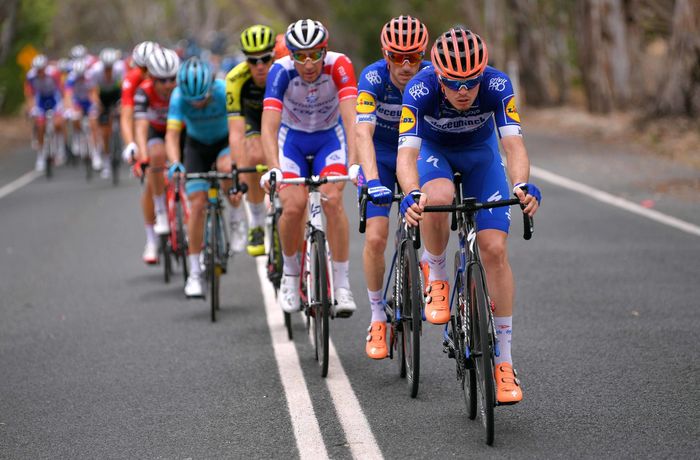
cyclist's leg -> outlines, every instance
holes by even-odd
[[[245,247],[247,239],[247,218],[245,208],[242,202],[242,198],[240,194],[234,195],[227,194],[233,184],[231,180],[223,180],[220,184],[229,203],[229,220],[230,236],[229,247],[232,252],[242,252]],[[230,172],[232,164],[228,139],[224,138],[212,147],[212,153],[218,152],[215,159],[217,171],[224,172]],[[244,178],[245,174],[240,176]]]
[[[66,132],[63,113],[64,111],[63,106],[61,102],[57,102],[54,108],[54,124],[56,136],[57,157],[56,161],[58,165],[62,164],[65,160],[65,138],[66,140],[65,132]]]
[[[164,141],[164,134],[159,133],[151,137],[151,129],[149,128],[148,154],[150,166],[147,171],[147,181],[150,185],[155,213],[155,229],[157,234],[166,234],[170,231],[167,216],[165,189],[164,170],[166,161],[166,155]]]
[[[264,254],[264,227],[266,212],[264,200],[264,191],[259,185],[260,174],[246,174],[241,177],[241,182],[248,184],[248,191],[245,197],[250,213],[250,220],[247,249],[249,254],[255,256]],[[240,166],[247,167],[265,163],[262,147],[259,134],[250,134],[244,140],[244,154],[240,162]]]

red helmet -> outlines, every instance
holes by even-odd
[[[280,33],[276,37],[276,41],[274,47],[275,59],[279,59],[290,54],[290,50],[286,47],[285,38],[285,34]]]
[[[437,74],[447,78],[456,79],[468,79],[476,76],[483,72],[487,65],[488,59],[487,46],[480,36],[469,30],[458,28],[453,28],[442,34],[433,45],[431,52],[431,59]]]
[[[398,53],[406,53],[425,52],[429,39],[427,27],[417,19],[410,16],[401,16],[393,18],[382,27],[381,36],[382,49],[389,52]]]

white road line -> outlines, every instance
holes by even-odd
[[[282,313],[277,305],[272,284],[267,280],[266,267],[266,258],[258,257],[256,261],[265,307],[268,326],[270,330],[275,357],[280,375],[286,398],[298,451],[301,459],[325,459],[329,458],[306,384],[294,343],[288,339]]]
[[[42,173],[35,171],[31,171],[18,178],[6,185],[0,188],[0,199],[1,199],[17,190],[30,183],[42,174]]]
[[[630,201],[599,190],[594,189],[586,185],[537,167],[531,165],[531,175],[539,179],[585,195],[599,201],[628,211],[647,218],[694,235],[700,236],[700,227],[696,225],[668,215],[652,209],[645,208]]]

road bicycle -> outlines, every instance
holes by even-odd
[[[82,161],[85,168],[86,180],[90,181],[93,174],[91,156],[95,150],[95,148],[90,127],[89,118],[87,115],[82,115],[80,121],[80,125],[79,129],[73,129],[71,138],[72,155],[76,162],[78,161]]]
[[[45,113],[45,130],[43,148],[43,156],[45,160],[45,175],[48,180],[53,177],[53,169],[56,164],[59,148],[60,136],[57,135],[55,127],[54,118],[55,114],[53,110],[47,110]]]
[[[210,303],[211,321],[216,322],[216,313],[220,307],[220,276],[227,271],[228,260],[230,256],[228,232],[223,215],[223,201],[221,197],[220,180],[232,180],[234,185],[226,192],[230,194],[243,193],[247,192],[247,186],[239,182],[238,175],[244,173],[259,173],[267,171],[267,166],[259,165],[253,167],[239,168],[234,163],[231,174],[214,171],[202,173],[186,173],[186,179],[204,179],[209,183],[208,194],[208,200],[205,219],[204,246],[203,252],[204,256],[205,275],[208,285]]]
[[[471,197],[462,197],[461,176],[458,172],[454,177],[455,191],[455,198],[452,205],[426,206],[423,212],[452,212],[451,230],[457,231],[459,248],[454,255],[455,278],[450,303],[451,317],[444,330],[443,349],[448,356],[455,359],[457,377],[460,382],[469,418],[473,420],[479,413],[485,432],[485,440],[488,445],[492,445],[494,438],[494,407],[497,406],[494,375],[494,357],[499,355],[493,318],[494,305],[489,296],[483,266],[480,258],[478,244],[478,231],[475,220],[477,212],[481,210],[521,204],[518,198],[482,203]],[[530,240],[533,230],[533,221],[528,215],[523,213],[524,225],[524,239]]]
[[[383,297],[389,330],[389,358],[393,359],[396,351],[400,378],[406,378],[410,396],[414,399],[418,393],[420,377],[420,340],[422,333],[422,321],[424,314],[424,288],[419,263],[418,250],[420,246],[420,235],[417,227],[409,226],[397,208],[397,227],[394,240],[394,251],[391,264],[384,283]],[[360,196],[360,233],[365,233],[366,225],[366,209],[369,198],[367,187],[363,185]],[[400,202],[403,198],[403,194],[395,194],[392,201]]]
[[[301,304],[307,319],[307,330],[313,325],[314,354],[319,363],[322,377],[326,377],[328,373],[329,355],[329,320],[334,316],[331,307],[335,305],[333,275],[329,250],[322,213],[322,195],[320,188],[323,184],[349,181],[353,178],[348,175],[330,176],[320,177],[315,175],[310,177],[287,178],[279,180],[279,184],[306,185],[308,189],[307,219],[305,229],[305,238],[302,253],[301,273],[299,286]]]
[[[170,230],[170,234],[160,236],[160,242],[161,252],[164,263],[164,279],[167,284],[173,272],[172,260],[174,259],[176,263],[182,267],[184,282],[186,283],[188,275],[187,261],[188,251],[188,238],[186,228],[189,217],[189,209],[184,186],[184,182],[181,175],[176,174],[171,181],[166,178],[166,202],[168,218]]]

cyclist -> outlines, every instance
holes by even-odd
[[[25,95],[30,106],[29,114],[34,120],[37,134],[38,148],[35,170],[44,171],[46,164],[43,148],[45,128],[45,113],[51,109],[54,113],[53,121],[58,138],[57,164],[61,163],[65,157],[64,133],[62,115],[62,88],[60,80],[60,73],[56,67],[49,65],[47,56],[39,54],[32,60],[32,67],[26,75],[25,86]]]
[[[81,130],[81,119],[85,116],[89,117],[92,140],[91,145],[97,145],[97,108],[93,101],[93,90],[96,82],[92,79],[87,71],[87,62],[83,59],[73,62],[72,70],[68,75],[66,83],[65,109],[66,118],[73,121],[73,134]],[[89,155],[93,162],[93,168],[99,169],[99,162],[97,165],[95,158],[98,155],[92,152],[81,152]],[[74,137],[72,149],[74,155],[78,155],[79,146],[75,142],[78,137]]]
[[[146,183],[142,204],[146,226],[147,241],[143,257],[147,263],[157,263],[157,243],[156,234],[166,234],[170,232],[165,201],[165,186],[163,170],[165,166],[166,154],[164,143],[169,101],[170,96],[176,85],[176,77],[180,62],[179,58],[174,51],[159,47],[154,49],[147,59],[147,67],[150,78],[143,81],[139,86],[134,97],[134,112],[136,141],[138,148],[136,159],[138,163],[149,163],[150,167],[147,171]]]
[[[138,149],[134,139],[133,115],[134,109],[134,96],[137,88],[146,77],[147,71],[147,60],[154,48],[158,46],[155,42],[145,41],[134,47],[131,57],[132,66],[127,72],[123,80],[121,94],[120,127],[123,142],[125,147],[121,156],[125,162],[132,163]]]
[[[260,137],[260,127],[267,74],[274,60],[275,37],[270,27],[263,25],[254,25],[244,30],[240,36],[241,48],[247,59],[231,70],[226,77],[226,92],[231,158],[240,166],[248,167],[265,162]],[[252,174],[240,179],[249,186],[246,198],[250,212],[250,229],[248,233],[247,252],[252,256],[259,256],[265,253],[263,228],[266,214],[264,199],[264,191],[259,186],[259,175]],[[236,232],[244,228],[246,218],[244,210],[240,208],[240,217],[236,223]],[[232,237],[232,250],[238,251],[242,250]]]
[[[372,316],[367,338],[366,353],[370,358],[381,359],[387,357],[386,334],[386,315],[384,311],[382,285],[385,268],[384,253],[388,237],[390,204],[396,184],[396,152],[403,90],[410,79],[421,69],[431,64],[423,59],[429,39],[427,27],[417,19],[410,16],[400,16],[392,19],[383,26],[380,36],[384,58],[375,62],[364,69],[359,79],[358,86],[356,129],[358,151],[361,157],[362,170],[358,178],[358,187],[366,183],[371,198],[375,203],[369,202],[367,206],[366,236],[363,254],[364,268]]]
[[[101,130],[100,140],[97,144],[97,151],[98,165],[102,170],[101,177],[106,178],[111,178],[111,163],[108,158],[110,154],[107,150],[111,134],[112,124],[112,111],[117,105],[120,99],[122,82],[124,78],[125,68],[120,51],[112,48],[105,48],[100,52],[99,59],[90,69],[91,77],[95,83],[93,90],[95,94],[94,99],[98,102],[99,112],[98,120]],[[103,161],[104,156],[107,160]]]
[[[225,82],[220,79],[213,79],[212,71],[208,64],[193,56],[183,63],[178,73],[178,85],[171,95],[167,122],[166,145],[167,156],[171,164],[168,174],[171,178],[175,172],[186,172],[196,173],[209,171],[213,163],[219,172],[231,172],[231,160],[229,149]],[[187,180],[186,187],[190,208],[190,216],[188,224],[189,250],[189,275],[184,289],[187,297],[201,297],[203,293],[203,283],[199,259],[202,247],[207,201],[208,182],[204,180]],[[185,167],[181,162],[180,136],[184,122],[187,126],[184,153]],[[240,204],[240,196],[229,196],[229,202],[232,207]],[[222,190],[228,190],[232,185],[230,181],[222,181]],[[230,219],[239,217],[230,212]]]
[[[535,185],[529,183],[529,160],[524,143],[512,85],[507,75],[487,65],[488,55],[486,45],[479,35],[462,28],[453,28],[442,34],[433,45],[431,52],[432,67],[422,70],[409,82],[403,97],[397,167],[399,181],[403,190],[410,191],[401,203],[401,209],[410,224],[415,225],[420,221],[425,250],[422,258],[428,272],[425,317],[430,323],[443,324],[449,321],[449,287],[445,253],[450,231],[447,213],[421,213],[425,205],[452,204],[454,193],[453,172],[458,171],[462,173],[465,196],[472,196],[483,202],[503,199],[510,195],[504,166],[499,154],[496,131],[500,137],[507,159],[510,179],[514,185],[513,191],[525,206],[524,212],[534,216],[541,200],[541,193]],[[500,354],[496,358],[495,377],[498,403],[516,403],[522,399],[522,393],[512,365],[511,344],[514,283],[506,246],[510,217],[509,209],[505,207],[479,212],[476,219],[479,235],[479,246],[495,311],[496,338]],[[417,203],[413,195],[420,190],[422,194]]]
[[[354,124],[357,91],[355,75],[351,62],[345,55],[327,50],[328,30],[318,21],[307,19],[290,24],[285,35],[286,44],[292,55],[284,57],[273,64],[268,75],[262,118],[262,142],[268,166],[275,169],[264,174],[260,184],[267,183],[273,171],[280,175],[280,167],[285,177],[307,177],[311,175],[342,175],[347,173],[347,159],[352,164],[356,163]],[[280,187],[279,193],[284,209],[279,224],[284,263],[279,300],[281,308],[288,313],[299,309],[298,287],[300,264],[297,252],[303,239],[302,223],[307,201],[307,194],[303,186]],[[348,274],[349,260],[349,246],[348,221],[343,206],[342,197],[343,183],[324,185],[321,189],[328,199],[322,203],[327,220],[336,301],[335,312],[337,316],[350,316],[356,308],[350,289]]]

